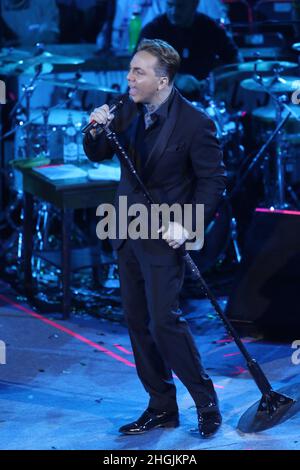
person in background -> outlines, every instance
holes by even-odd
[[[115,13],[116,5],[116,0],[57,0],[60,16],[60,41],[63,43],[96,43],[98,35],[103,31],[104,37],[104,48],[111,48],[112,25]]]
[[[232,39],[218,23],[206,15],[197,11],[199,4],[199,0],[167,0],[164,14],[158,16],[149,23],[145,25],[141,32],[139,41],[145,38],[150,39],[158,38],[167,41],[178,51],[182,58],[180,73],[176,81],[176,86],[186,95],[193,95],[199,88],[199,81],[207,78],[209,74],[215,67],[220,65],[239,62],[240,58],[238,50]]]
[[[294,26],[295,41],[300,41],[300,0],[294,0],[293,3],[293,20],[295,21]]]
[[[120,43],[126,42],[125,37],[127,32],[129,20],[134,10],[139,9],[142,25],[143,27],[157,16],[162,14],[165,12],[167,0],[148,0],[147,2],[140,0],[116,0],[116,12],[113,23],[113,36],[112,43],[113,47],[116,51],[120,51]],[[226,24],[229,22],[227,14],[227,8],[221,0],[201,0],[198,6],[197,11],[206,15],[218,21],[223,20]]]
[[[222,0],[201,0],[198,5],[197,11],[206,15],[214,19],[219,21],[223,20],[226,23],[230,22],[229,21],[227,13],[227,8],[225,4],[224,4]]]
[[[55,0],[4,0],[0,2],[1,10],[2,46],[32,46],[39,42],[51,44],[57,42],[59,37],[59,15]]]

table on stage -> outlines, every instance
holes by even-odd
[[[64,318],[68,318],[70,314],[71,294],[70,290],[71,278],[71,258],[70,239],[72,231],[72,227],[74,211],[76,209],[96,208],[100,203],[112,203],[114,198],[117,185],[116,181],[101,180],[93,181],[89,180],[87,176],[74,178],[52,180],[40,174],[32,169],[19,169],[23,176],[24,213],[23,236],[23,256],[24,278],[24,290],[29,299],[33,293],[32,270],[31,262],[33,253],[33,212],[34,196],[57,207],[61,212],[62,226],[61,270],[63,295],[62,300],[62,312]]]

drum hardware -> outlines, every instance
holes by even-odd
[[[49,224],[50,212],[49,207],[50,209],[50,204],[43,202],[38,205],[37,210],[37,218],[35,230],[36,238],[36,250],[41,251],[46,247],[47,243],[48,235]],[[38,256],[34,256],[32,260],[32,276],[39,280],[41,272],[41,258]]]
[[[43,107],[43,128],[44,132],[42,135],[42,147],[44,147],[44,153],[46,157],[49,157],[49,128],[48,124],[49,116],[49,110],[47,107]]]
[[[270,96],[273,101],[275,109],[275,122],[276,126],[275,132],[281,122],[285,123],[292,115],[298,120],[299,118],[296,112],[291,106],[287,104],[287,98],[285,94],[278,97],[276,93],[288,93],[297,90],[299,87],[299,81],[297,77],[280,77],[281,67],[277,67],[273,69],[274,75],[273,77],[264,78],[259,74],[254,74],[253,79],[247,79],[242,81],[241,86],[247,90],[256,91],[260,91]],[[285,186],[285,167],[283,141],[281,129],[277,132],[272,134],[275,144],[275,170],[276,180],[273,195],[273,201],[272,206],[281,209],[286,208],[288,205],[286,201]]]
[[[116,89],[104,87],[87,81],[83,78],[75,76],[73,79],[65,80],[56,78],[44,77],[40,79],[44,82],[48,84],[65,88],[73,89],[85,91],[98,91],[106,93],[119,94],[119,93]]]
[[[63,107],[53,106],[55,107],[32,110],[31,119],[33,131],[32,143],[39,152],[39,154],[50,160],[48,161],[62,159],[63,157],[64,134],[67,125],[68,117],[71,116],[73,122],[77,133],[78,157],[77,161],[80,163],[87,161],[83,156],[83,151],[78,147],[82,146],[82,139],[81,128],[86,124],[88,116],[84,112]]]
[[[238,243],[238,237],[237,226],[237,222],[235,217],[232,217],[231,220],[231,238],[233,245],[235,253],[236,258],[238,263],[240,263],[242,258],[240,250]]]
[[[282,77],[278,74],[273,77],[264,77],[260,76],[258,80],[256,77],[250,79],[246,79],[241,82],[241,87],[247,90],[252,91],[270,93],[287,93],[295,91],[299,88],[299,77],[295,76],[290,76]]]
[[[31,105],[31,98],[35,88],[35,81],[40,73],[42,73],[42,67],[39,65],[33,77],[28,85],[23,88],[23,93],[13,111],[12,115],[19,115],[19,124],[4,135],[0,137],[0,141],[15,133],[18,129],[22,129],[24,133],[24,150],[22,154],[24,166],[27,162],[31,166],[36,164],[41,164],[44,158],[46,164],[47,162],[46,156],[51,156],[51,137],[55,131],[56,134],[59,126],[62,130],[66,122],[66,115],[71,113],[79,133],[82,121],[83,113],[80,111],[66,109],[71,101],[73,95],[79,89],[78,83],[82,89],[96,89],[101,91],[115,93],[115,90],[101,87],[89,83],[82,79],[78,78],[72,82],[64,82],[64,86],[70,89],[64,102],[50,108],[44,108],[41,110],[32,110]],[[13,245],[15,248],[15,255],[18,263],[22,259],[23,241],[23,236],[21,228],[21,223],[18,226],[14,221],[13,212],[18,209],[20,212],[19,217],[22,222],[23,216],[22,199],[23,197],[21,190],[16,193],[16,199],[7,208],[7,215],[6,220],[14,231],[12,235],[4,246],[6,250]],[[47,243],[49,221],[53,220],[53,214],[49,213],[49,208],[45,205],[35,205],[36,228],[37,238],[35,242],[37,249],[41,251],[44,250]],[[33,264],[33,276],[40,280],[41,272],[41,257],[34,256],[32,260]],[[32,148],[39,155],[33,159],[31,157]],[[20,107],[25,98],[26,103],[24,113]],[[35,132],[36,129],[31,129],[35,124],[39,127],[41,132]],[[28,62],[24,63],[24,70],[27,70]],[[18,161],[13,161],[12,163],[17,165]],[[31,64],[36,63],[31,60]],[[44,156],[41,160],[41,154]],[[2,238],[0,243],[2,247]],[[33,138],[37,135],[37,139]]]
[[[243,173],[238,174],[238,178],[230,192],[224,194],[218,206],[213,219],[208,226],[205,232],[205,241],[203,249],[199,252],[191,253],[200,269],[204,271],[212,267],[213,265],[211,257],[209,257],[211,251],[215,249],[215,241],[210,239],[215,231],[218,235],[221,229],[226,234],[226,238],[222,235],[225,242],[221,251],[218,249],[215,261],[222,260],[229,243],[232,241],[237,262],[241,262],[241,252],[238,245],[237,222],[232,213],[232,201],[239,193],[243,189],[245,181],[255,168],[265,156],[267,150],[285,124],[290,115],[288,114],[281,119],[281,120],[267,140],[253,158]],[[205,250],[206,243],[208,248]],[[227,213],[227,217],[223,215]]]
[[[231,241],[235,240],[237,249],[234,254],[239,253],[237,238],[237,231],[233,232],[234,227],[232,209],[230,202],[231,201],[223,200],[222,204],[218,208],[213,219],[207,227],[205,231],[204,244],[203,248],[199,251],[191,251],[190,254],[192,258],[196,263],[199,269],[203,272],[205,272],[211,269],[224,260],[227,249]]]
[[[31,79],[28,85],[22,85],[22,95],[16,103],[10,113],[9,117],[12,119],[18,113],[24,99],[25,99],[25,107],[24,111],[26,120],[26,123],[23,129],[26,129],[24,139],[25,140],[26,156],[29,157],[30,153],[30,111],[31,107],[30,102],[32,95],[36,89],[35,83],[38,79],[41,73],[41,65],[38,65],[35,71],[34,75]],[[18,124],[13,130],[0,137],[0,141],[11,135],[15,133],[15,132],[19,127]]]
[[[240,122],[239,121],[242,116],[243,116],[243,112],[232,115],[227,111],[226,105],[224,101],[217,102],[212,98],[210,96],[206,96],[204,103],[198,102],[193,101],[192,103],[196,108],[205,113],[212,119],[215,124],[216,128],[216,133],[222,147],[224,147],[236,134],[240,134],[243,130]]]
[[[299,211],[300,209],[300,201],[291,185],[287,186],[287,191],[292,199],[295,206]]]
[[[216,132],[222,148],[225,162],[228,172],[236,173],[243,159],[244,152],[244,148],[241,143],[241,138],[243,134],[243,127],[240,119],[246,114],[242,111],[233,114],[228,112],[224,101],[217,102],[214,98],[215,82],[214,75],[211,73],[208,83],[208,92],[204,99],[203,103],[199,102],[192,102],[192,104],[210,117],[216,125]],[[205,241],[204,246],[200,251],[190,253],[192,257],[203,272],[210,269],[225,258],[225,254],[230,243],[232,242],[236,260],[239,264],[241,260],[241,252],[239,247],[236,220],[233,216],[232,211],[231,202],[227,199],[217,210],[214,218],[205,231]]]
[[[292,74],[297,76],[297,68],[300,66],[296,63],[284,61],[264,60],[259,59],[257,60],[252,60],[249,62],[243,62],[234,64],[230,64],[215,68],[213,71],[214,78],[216,83],[216,93],[219,99],[224,99],[231,109],[240,109],[240,99],[247,102],[247,99],[244,92],[240,91],[240,87],[242,80],[249,79],[254,75],[259,74],[262,76],[270,75],[273,71],[274,67],[279,67],[284,71],[284,75],[296,71]]]
[[[300,141],[299,137],[300,131],[300,107],[297,105],[288,105],[293,113],[287,121],[284,130],[281,134],[281,142],[280,144],[286,182],[284,187],[294,204],[296,199],[292,197],[291,193],[288,189],[289,186],[300,182],[300,170],[299,147]],[[277,119],[278,121],[276,107],[273,103],[267,106],[256,108],[252,113],[252,122],[255,135],[257,135],[257,142],[260,143],[266,139],[274,127]],[[268,206],[273,204],[275,186],[274,185],[275,178],[271,171],[274,165],[270,154],[262,168],[263,180],[263,184],[266,196],[265,201]],[[282,112],[282,116],[286,116],[287,110],[284,108]],[[273,149],[273,155],[276,153]],[[293,116],[297,115],[297,119]]]
[[[0,142],[12,135],[16,133],[19,129],[26,130],[26,133],[29,133],[30,129],[28,129],[32,124],[37,123],[41,124],[45,123],[45,118],[47,118],[47,114],[51,114],[52,111],[57,110],[61,110],[65,113],[68,106],[72,99],[73,95],[77,91],[77,87],[74,87],[67,95],[66,99],[60,103],[51,107],[36,111],[32,112],[30,105],[30,99],[31,95],[34,90],[34,87],[28,85],[23,93],[27,93],[27,89],[29,86],[28,92],[28,96],[26,104],[26,111],[24,111],[25,121],[23,119],[12,129],[0,137]],[[20,109],[19,105],[14,107],[14,114]],[[25,152],[24,156],[29,157],[27,156],[31,154]],[[23,96],[19,101],[21,102],[23,100]],[[26,136],[26,141],[30,141],[30,137],[28,140]],[[29,115],[30,119],[27,119]],[[15,161],[11,162],[14,163]],[[76,112],[79,113],[79,111]]]
[[[260,74],[265,73],[272,72],[274,69],[274,67],[279,67],[285,71],[297,68],[299,65],[296,63],[285,61],[271,61],[259,59],[258,60],[225,65],[224,66],[220,66],[214,69],[213,74],[216,81],[219,82],[223,80],[231,80],[238,77],[242,74],[249,74],[259,72]]]
[[[66,113],[71,111],[65,109],[76,91],[75,86],[71,91],[64,102],[50,108],[43,108],[42,111],[31,111],[30,99],[35,88],[33,82],[37,79],[38,71],[31,81],[29,85],[24,88],[24,94],[20,99],[18,105],[14,109],[14,113],[18,112],[20,103],[26,98],[26,109],[24,113],[25,121],[21,121],[11,130],[4,135],[0,137],[0,142],[9,136],[17,132],[18,129],[25,131],[25,148],[20,150],[21,160],[15,160],[11,161],[12,166],[17,168],[19,165],[25,167],[32,167],[37,165],[46,164],[51,161],[46,156],[50,156],[49,139],[49,124],[53,122],[53,114],[58,113],[58,118],[66,122]],[[14,189],[15,196],[14,200],[9,203],[6,209],[5,218],[8,226],[14,230],[14,238],[13,245],[17,240],[17,260],[20,261],[22,256],[23,238],[21,227],[23,216],[23,203],[22,205],[23,195],[21,188]],[[40,248],[43,249],[44,238],[41,238],[44,225],[43,221],[48,219],[47,207],[42,209],[38,208],[38,220],[37,224],[38,242]],[[38,148],[39,154],[33,158],[27,158],[35,144],[34,133],[32,135],[32,125],[36,122],[42,127],[42,133],[38,135]],[[40,261],[37,261],[36,271],[39,273]],[[14,222],[15,213],[18,213],[18,223]],[[11,246],[12,237],[9,237],[7,247]],[[77,115],[83,116],[81,112],[77,111]],[[54,116],[54,125],[57,122]]]

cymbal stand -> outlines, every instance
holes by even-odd
[[[35,74],[27,85],[22,85],[22,92],[23,92],[21,96],[13,108],[10,113],[10,118],[13,118],[16,114],[18,110],[24,99],[25,99],[25,109],[26,121],[29,122],[30,120],[30,113],[31,107],[30,103],[32,95],[36,88],[35,83],[38,79],[41,73],[42,69],[42,65],[40,64],[36,66],[36,70]],[[30,156],[30,124],[26,128],[25,146],[26,152],[26,157],[29,158]]]
[[[285,196],[285,172],[284,155],[282,137],[282,131],[279,131],[275,140],[276,146],[275,154],[276,158],[275,165],[276,163],[276,183],[274,201],[274,207],[281,209],[288,207]],[[281,100],[285,100],[285,95],[283,95],[275,102],[276,108],[276,125],[281,121],[283,113],[283,109],[282,105]]]
[[[34,83],[38,78],[41,72],[42,68],[41,64],[38,70],[28,86],[23,86],[24,92],[25,93],[26,113],[27,122],[30,122],[30,113],[31,109],[30,104],[31,97],[35,89]],[[31,157],[30,153],[31,143],[31,138],[30,134],[31,130],[31,126],[29,125],[26,129],[26,145],[25,143],[26,151],[26,157],[29,158]],[[45,129],[45,131],[47,131],[48,125],[48,112],[45,112],[45,107],[43,113],[43,114]],[[47,141],[47,136],[46,138],[46,143]],[[47,133],[44,134],[47,135]]]
[[[272,207],[279,209],[285,209],[288,205],[285,196],[285,174],[284,155],[282,139],[282,126],[279,131],[275,133],[275,162],[276,184],[274,193]],[[268,94],[275,104],[276,108],[276,130],[282,121],[284,111],[287,111],[289,118],[292,114],[298,121],[299,118],[292,108],[286,103],[287,99],[286,95],[277,96],[264,85],[261,74],[259,74],[256,67],[253,78],[259,85],[262,91]],[[284,79],[280,75],[282,68],[278,65],[273,68],[274,76],[271,86],[277,83],[283,83]]]
[[[42,112],[43,114],[43,132],[41,138],[42,136],[43,141],[42,146],[42,150],[45,155],[45,157],[49,157],[50,153],[49,155],[49,108],[45,107],[44,107]]]
[[[4,148],[4,143],[0,141],[0,221],[1,223],[3,219],[4,207],[4,177],[2,173],[4,170],[5,165]],[[1,102],[0,103],[0,135],[2,134],[2,130],[3,126],[2,121],[2,104],[5,104]]]
[[[41,252],[47,244],[48,233],[49,227],[50,217],[50,213],[49,208],[50,204],[42,201],[39,205],[37,212],[37,216],[36,227],[35,226],[37,241],[36,239],[37,244],[36,249]],[[32,261],[33,268],[32,272],[33,276],[38,280],[40,276],[41,268],[41,258],[35,255]]]

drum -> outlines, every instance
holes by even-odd
[[[238,113],[234,117],[228,112],[224,102],[218,103],[211,100],[206,107],[201,103],[197,102],[193,102],[194,107],[207,114],[215,123],[217,136],[223,152],[223,157],[229,179],[235,176],[244,155],[244,149],[242,143],[242,139],[244,132],[243,126],[241,121],[242,113]]]
[[[254,130],[258,132],[254,135],[258,135],[261,140],[265,141],[265,137],[266,131],[269,135],[269,131],[273,131],[276,126],[276,107],[272,105],[260,107],[253,110],[252,115]],[[289,105],[293,112],[297,117],[291,115],[287,121],[283,129],[283,135],[285,140],[289,140],[300,144],[300,105]],[[285,109],[282,114],[282,117],[286,116],[288,112]]]
[[[294,114],[289,117],[283,128],[280,141],[280,150],[284,165],[285,176],[287,184],[300,183],[300,105],[289,105]],[[276,127],[276,108],[271,105],[257,108],[252,112],[252,124],[253,134],[256,138],[257,144],[263,145]],[[270,147],[269,154],[271,151],[271,158],[265,163],[264,168],[265,186],[269,192],[273,190],[271,182],[272,178],[276,180],[275,155],[275,143]],[[286,116],[288,111],[284,110],[281,117]]]
[[[88,117],[87,113],[81,111],[69,109],[51,109],[48,118],[48,124],[46,129],[44,118],[44,109],[40,108],[31,110],[30,117],[31,124],[29,130],[29,136],[30,142],[29,146],[26,145],[27,139],[27,127],[23,128],[21,121],[25,122],[25,116],[18,117],[19,126],[15,134],[14,159],[17,160],[28,158],[32,158],[46,154],[52,160],[63,160],[63,154],[64,134],[69,116],[71,116],[73,122],[78,132],[78,145],[80,145],[79,152],[79,158],[83,161],[82,135],[80,130],[82,125],[88,123]],[[13,170],[14,176],[14,189],[18,192],[22,191],[22,175],[19,171]]]
[[[220,142],[223,147],[231,140],[234,134],[238,131],[236,122],[232,120],[230,114],[228,113],[224,102],[215,103],[212,99],[206,107],[201,102],[191,102],[196,108],[205,113],[213,120],[216,126],[217,136]]]
[[[69,116],[71,116],[73,123],[80,133],[82,122],[87,122],[88,118],[87,113],[81,111],[69,109],[54,109],[50,110],[48,118],[48,125],[46,130],[43,109],[36,109],[31,112],[30,118],[33,122],[32,126],[33,130],[33,142],[32,142],[35,154],[39,154],[46,149],[46,139],[48,143],[49,156],[51,160],[63,159],[63,138]]]

